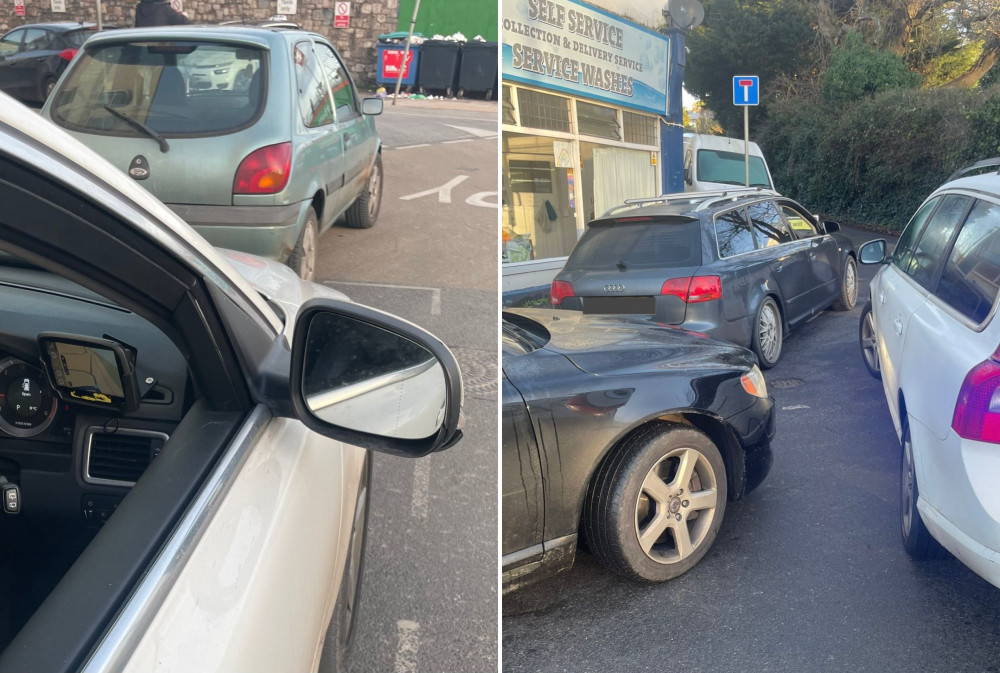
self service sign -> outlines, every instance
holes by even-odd
[[[544,88],[665,115],[667,107],[668,38],[653,31],[619,18],[602,10],[570,0],[505,0],[501,5],[503,10],[502,27],[503,79],[531,84]]]

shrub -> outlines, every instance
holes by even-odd
[[[866,44],[858,33],[854,32],[848,34],[842,46],[834,51],[828,68],[823,77],[823,97],[826,102],[833,104],[841,104],[853,101],[878,93],[895,89],[910,89],[918,87],[921,83],[920,75],[911,71],[901,57],[888,52],[878,51]]]

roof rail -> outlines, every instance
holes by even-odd
[[[615,206],[604,213],[601,217],[606,217],[619,210],[634,206],[642,207],[649,205],[669,203],[675,201],[697,201],[707,199],[711,197],[721,197],[726,198],[760,193],[771,195],[777,195],[772,190],[768,190],[761,187],[747,187],[733,186],[735,187],[718,190],[670,193],[655,197],[626,199],[623,204]]]
[[[954,172],[945,182],[950,182],[973,171],[985,168],[1000,167],[1000,156],[988,159],[982,160],[964,168]],[[1000,169],[996,172],[1000,173]]]
[[[698,205],[694,211],[702,211],[715,204],[728,200],[733,200],[742,196],[753,196],[757,195],[766,196],[781,196],[778,192],[770,189],[758,188],[749,190],[744,188],[741,193],[734,193],[724,194],[707,199]]]

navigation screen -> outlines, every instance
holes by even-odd
[[[125,396],[115,354],[110,349],[53,341],[48,341],[46,348],[56,385],[69,390],[72,397],[86,401],[111,404],[121,400]]]

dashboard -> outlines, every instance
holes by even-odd
[[[143,318],[117,306],[71,282],[36,268],[0,262],[0,477],[20,486],[24,517],[56,518],[64,522],[100,525],[164,445],[193,398],[185,358],[167,336]],[[49,331],[97,339],[112,338],[134,347],[140,401],[136,410],[124,413],[116,409],[99,409],[59,398],[43,370],[38,335]]]

